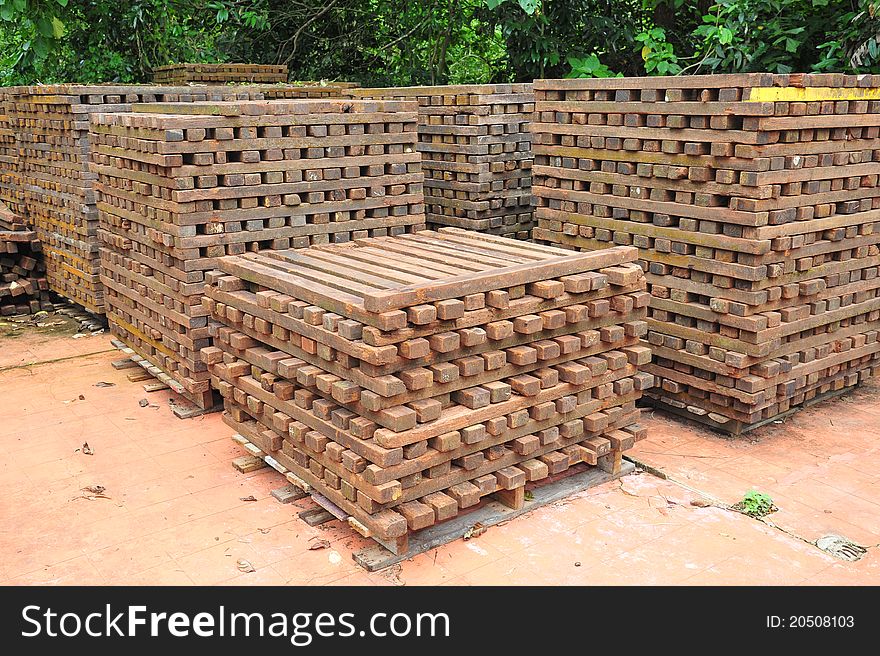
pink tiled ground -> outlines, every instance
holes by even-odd
[[[830,531],[871,546],[880,543],[880,391],[873,385],[843,400],[823,404],[747,438],[731,440],[664,417],[645,415],[652,435],[633,452],[638,459],[669,474],[668,481],[643,472],[594,489],[489,530],[476,540],[455,542],[378,573],[367,574],[352,561],[351,553],[368,543],[337,521],[312,529],[295,516],[312,502],[281,505],[269,493],[286,482],[268,468],[244,476],[231,469],[230,459],[243,453],[217,414],[189,420],[177,420],[168,409],[169,393],[148,393],[109,365],[118,356],[105,336],[73,340],[68,336],[27,335],[0,341],[0,553],[0,581],[9,584],[284,584],[381,585],[452,584],[687,584],[880,583],[880,560],[875,547],[858,563],[840,562],[807,543]],[[710,497],[732,504],[753,486],[771,495],[780,509],[767,525],[719,507],[696,507],[690,501]],[[91,499],[83,487],[102,485],[108,498]],[[309,550],[317,540],[328,540],[330,548]],[[29,366],[16,365],[61,358],[70,359]],[[78,452],[86,440],[95,455]],[[139,407],[142,397],[159,407]],[[100,381],[114,383],[113,387],[94,387]]]

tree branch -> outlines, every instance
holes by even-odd
[[[295,54],[298,40],[304,30],[335,6],[338,0],[332,0],[327,4],[317,13],[303,23],[295,32],[292,37],[283,43],[279,49],[279,54],[292,40],[292,46],[289,54],[282,63],[289,64]]]

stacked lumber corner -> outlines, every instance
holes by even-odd
[[[207,277],[204,306],[215,321],[215,345],[201,351],[225,403],[224,421],[280,466],[290,481],[325,498],[349,516],[350,525],[397,553],[407,553],[407,534],[451,518],[490,495],[515,508],[522,506],[526,484],[594,465],[619,474],[621,453],[645,435],[634,404],[653,379],[639,369],[650,360],[650,350],[638,343],[648,330],[644,320],[649,299],[635,248],[612,248],[599,253],[579,253],[453,228],[392,237],[363,239],[352,243],[223,258]]]
[[[221,257],[268,249],[284,249],[413,231],[424,227],[422,180],[416,142],[416,104],[396,101],[308,100],[215,103],[158,103],[134,107],[137,112],[94,114],[92,126],[92,164],[100,221],[101,277],[105,287],[106,310],[113,334],[179,384],[171,386],[202,408],[213,407],[209,375],[198,351],[209,344],[207,310],[202,303],[205,271],[216,268]]]
[[[880,370],[880,249],[880,76],[748,74],[744,75],[602,80],[545,80],[536,82],[535,158],[536,240],[589,251],[619,244],[638,246],[651,295],[648,341],[656,357],[649,369],[660,382],[649,394],[655,403],[736,435],[803,404],[853,386]]]
[[[45,278],[40,243],[37,239],[35,233],[26,226],[21,216],[11,211],[4,203],[0,202],[0,317],[16,314],[35,314],[41,310],[52,311],[54,307],[48,294],[48,284]]]
[[[288,74],[288,65],[269,65],[242,63],[178,63],[156,67],[153,72],[153,82],[157,84],[178,85],[191,83],[200,84],[212,84],[216,85],[232,83],[267,84],[282,83],[287,82]]]
[[[265,87],[263,90],[265,99],[323,98],[346,98],[352,96],[352,89],[359,87],[358,83],[332,81],[328,82],[318,81],[305,81]]]
[[[24,193],[19,176],[19,158],[18,145],[11,113],[11,103],[14,99],[18,91],[19,87],[0,87],[0,203],[4,204],[9,211],[22,217],[26,217],[26,211],[24,201]]]
[[[94,176],[89,170],[89,115],[96,112],[129,111],[134,103],[161,101],[193,101],[262,98],[260,93],[244,88],[197,88],[181,87],[46,85],[19,88],[8,105],[19,146],[19,184],[24,193],[25,215],[34,228],[44,248],[50,288],[95,313],[104,313],[103,291],[99,278],[99,259],[97,233],[98,220],[93,187]]]
[[[351,89],[353,97],[413,98],[419,101],[419,146],[425,178],[427,220],[429,227],[454,226],[494,234],[528,239],[533,225],[531,201],[531,138],[529,127],[533,110],[534,96],[531,84],[501,84],[373,89]]]

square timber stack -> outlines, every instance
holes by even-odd
[[[153,82],[157,84],[174,85],[195,84],[218,85],[233,83],[264,84],[286,83],[288,78],[288,65],[273,65],[238,63],[178,63],[157,67],[153,73]]]
[[[263,98],[260,94],[241,88],[194,88],[182,87],[47,85],[18,88],[11,102],[10,116],[19,147],[19,183],[24,193],[25,215],[44,247],[50,288],[95,313],[104,314],[104,293],[99,277],[98,217],[93,186],[94,176],[89,170],[89,116],[96,112],[129,111],[135,103],[162,101],[234,100],[241,98]]]
[[[492,495],[511,507],[521,508],[526,484],[592,465],[618,474],[623,452],[644,435],[635,403],[653,378],[639,369],[650,360],[650,350],[638,343],[648,330],[643,319],[649,298],[635,248],[622,247],[584,254],[454,228],[406,235],[359,239],[351,243],[221,258],[207,277],[205,307],[217,322],[214,345],[201,351],[225,403],[225,421],[278,465],[293,483],[340,508],[354,528],[398,554],[407,553],[407,535],[453,517]]]
[[[42,310],[52,311],[54,307],[49,296],[44,264],[40,244],[35,233],[26,226],[22,217],[9,209],[4,203],[0,200],[0,317],[16,314],[34,314]]]
[[[412,98],[419,102],[419,146],[425,178],[427,221],[429,227],[452,226],[493,234],[528,239],[533,225],[531,201],[531,138],[529,127],[535,102],[531,84],[500,84],[369,89],[351,89],[354,97]]]
[[[20,165],[19,146],[12,118],[12,103],[20,88],[16,87],[0,87],[0,203],[4,204],[8,211],[26,220],[25,196],[20,177]]]
[[[341,82],[297,82],[288,84],[264,87],[264,98],[269,99],[320,98],[346,98],[352,96],[352,89],[357,88],[359,83]]]
[[[648,341],[656,357],[647,370],[655,374],[660,384],[648,393],[656,404],[736,435],[804,404],[851,387],[880,371],[880,275],[880,76],[746,74],[734,75],[598,80],[544,80],[536,82],[535,187],[538,223],[535,239],[576,249],[596,250],[619,244],[638,246],[651,294]]]
[[[139,106],[134,113],[93,115],[92,156],[100,216],[101,272],[106,291],[106,310],[113,334],[178,383],[171,386],[202,408],[213,407],[209,373],[198,352],[209,343],[208,310],[202,303],[206,271],[216,268],[221,257],[268,249],[289,249],[374,236],[393,235],[424,228],[422,176],[416,147],[416,108],[413,102],[303,99],[290,101],[155,104]]]

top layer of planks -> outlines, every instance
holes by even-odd
[[[573,254],[567,250],[510,240],[454,228],[444,228],[435,233],[423,233],[316,247],[316,251],[339,257],[325,260],[315,254],[289,250],[230,258],[229,263],[256,271],[264,267],[286,284],[296,296],[323,307],[340,306],[363,309],[368,313],[381,312],[570,275],[618,265],[632,260],[634,249],[627,247],[615,247],[602,252]],[[401,260],[401,246],[421,262],[416,270]],[[368,247],[387,251],[383,256],[373,255],[361,260],[357,250]]]
[[[158,83],[179,82],[202,82],[206,83],[247,82],[257,81],[264,82],[286,82],[288,77],[288,66],[283,64],[273,65],[242,63],[177,63],[156,67],[153,72],[153,80]]]
[[[605,78],[544,79],[534,80],[535,91],[544,90],[585,89],[602,90],[686,88],[694,89],[730,88],[795,87],[867,88],[880,86],[880,75],[848,75],[840,73],[818,74],[801,74],[744,73],[740,74]]]

